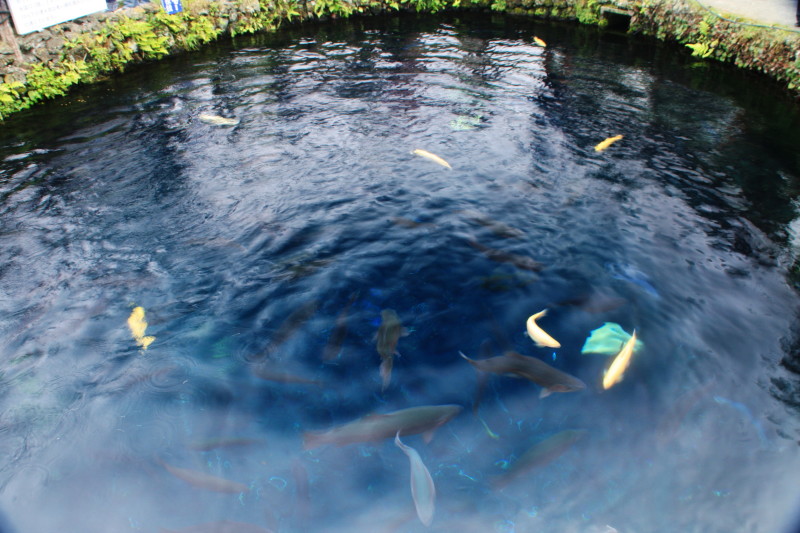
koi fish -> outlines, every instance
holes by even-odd
[[[359,293],[355,291],[350,297],[349,301],[341,311],[337,317],[335,327],[324,349],[322,357],[324,361],[330,361],[337,358],[341,352],[342,346],[347,335],[347,323],[349,310]]]
[[[145,336],[145,331],[148,324],[145,320],[145,311],[143,307],[137,306],[133,310],[127,321],[130,330],[137,344],[146,350],[149,345],[155,340],[155,336]]]
[[[195,487],[222,493],[232,493],[236,494],[244,492],[249,492],[249,487],[243,484],[195,470],[181,468],[173,466],[162,461],[158,461],[169,473]]]
[[[233,118],[228,118],[217,115],[205,113],[201,113],[198,117],[200,121],[207,124],[223,126],[234,126],[239,124],[239,119]]]
[[[395,354],[400,355],[397,351],[397,345],[400,337],[408,334],[406,329],[402,327],[400,320],[396,312],[392,309],[385,309],[381,311],[381,322],[376,337],[376,348],[381,358],[380,373],[382,380],[382,390],[386,389],[391,379],[391,373],[393,365],[393,357]]]
[[[434,483],[430,473],[424,464],[418,452],[413,448],[402,443],[400,439],[400,434],[398,430],[395,437],[395,445],[402,450],[409,459],[410,463],[410,480],[412,496],[417,514],[421,522],[426,526],[430,526],[435,509],[435,499],[436,493]]]
[[[542,47],[546,47],[546,42],[540,38],[535,36],[533,38],[533,42],[537,45]]]
[[[617,136],[610,137],[597,144],[594,148],[596,152],[602,152],[614,143],[622,139],[624,135],[615,135]]]
[[[411,153],[425,158],[437,163],[447,168],[453,170],[450,164],[442,158],[437,155],[422,149],[414,149]]]
[[[324,382],[289,373],[282,372],[274,369],[270,364],[255,364],[251,368],[253,375],[263,380],[286,384],[299,384],[319,386],[324,385]]]
[[[191,449],[205,452],[220,448],[225,448],[247,446],[264,443],[262,440],[239,437],[232,437],[226,438],[193,441],[188,445]]]
[[[210,522],[176,530],[161,529],[160,533],[271,533],[273,531],[253,524],[229,521],[219,521],[217,522]]]
[[[362,442],[373,442],[389,438],[399,432],[402,436],[424,433],[424,438],[427,443],[431,440],[436,429],[455,417],[462,409],[461,405],[447,404],[443,405],[422,406],[404,409],[385,414],[377,414],[369,415],[323,432],[307,432],[303,434],[304,449],[311,449],[328,444],[334,444],[340,446]]]
[[[515,461],[504,474],[495,480],[493,484],[494,488],[501,488],[524,473],[541,466],[548,464],[559,457],[586,434],[587,430],[565,430],[549,437],[533,446]]]
[[[299,307],[289,315],[272,337],[271,341],[264,351],[250,359],[254,361],[270,358],[285,341],[292,336],[297,329],[310,319],[317,310],[319,306],[319,301],[312,300]]]
[[[527,332],[528,336],[540,347],[546,347],[559,348],[561,344],[544,331],[536,324],[536,320],[546,315],[548,309],[546,309],[530,316],[526,322]]]
[[[509,263],[519,268],[535,272],[539,272],[544,268],[542,264],[529,257],[515,254],[491,248],[484,245],[473,239],[468,240],[470,245],[483,253],[488,259],[498,262]]]
[[[636,331],[634,330],[629,340],[624,345],[611,364],[604,376],[602,384],[603,388],[607,390],[622,380],[623,375],[629,364],[634,351],[634,347],[636,343]]]
[[[458,353],[478,370],[489,373],[504,375],[526,379],[543,387],[539,398],[544,398],[555,392],[571,392],[583,389],[587,386],[580,379],[555,368],[536,358],[522,355],[516,352],[508,351],[503,355],[480,360],[471,359],[461,352]]]
[[[494,220],[479,212],[470,210],[467,210],[463,212],[469,220],[485,227],[501,238],[521,238],[525,236],[524,232],[517,228],[512,227],[502,222]]]

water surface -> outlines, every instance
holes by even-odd
[[[1,506],[19,531],[102,533],[173,530],[222,521],[247,523],[275,531],[534,531],[788,531],[800,497],[798,298],[790,274],[797,253],[800,127],[797,108],[770,84],[752,75],[693,60],[685,50],[589,29],[500,16],[425,16],[304,27],[215,45],[199,53],[132,69],[123,76],[10,119],[0,133],[0,362]],[[437,487],[436,511],[429,530],[416,517],[409,487],[409,459],[391,440],[303,449],[303,435],[376,413],[440,403],[464,406],[429,442],[421,434],[402,437],[419,452]],[[458,352],[479,360],[511,350],[535,357],[584,381],[586,389],[539,398],[541,387],[526,380],[490,375],[475,416],[472,412],[480,377]],[[587,336],[608,321],[643,341],[621,383],[605,392],[599,383],[612,357],[580,354]],[[383,390],[375,337],[386,309],[394,310],[403,326],[389,384]],[[498,480],[536,443],[556,443],[557,454],[507,483]],[[549,308],[539,325],[562,344],[558,349],[537,347],[524,333],[528,315]],[[145,350],[132,334],[127,319],[140,305],[154,340]],[[237,485],[185,480],[177,468],[229,480]],[[423,148],[447,161],[452,170],[411,152]],[[237,119],[236,126],[207,124],[202,114]],[[600,154],[592,147],[617,133],[625,137]],[[272,373],[265,379],[253,370],[266,360]]]

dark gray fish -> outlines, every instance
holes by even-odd
[[[253,375],[263,380],[286,384],[299,384],[319,386],[325,385],[323,381],[304,377],[299,375],[286,372],[275,368],[275,366],[269,363],[253,364],[251,368]]]
[[[512,227],[502,222],[490,218],[479,212],[471,210],[466,210],[462,212],[467,218],[469,220],[487,228],[496,235],[502,238],[523,238],[525,235],[523,231],[517,228]]]
[[[237,494],[250,491],[247,485],[198,471],[194,470],[176,467],[162,461],[158,462],[171,474],[176,477],[195,487],[216,492]]]
[[[281,345],[285,342],[307,321],[312,317],[319,307],[319,300],[312,300],[302,305],[293,311],[282,324],[272,337],[270,342],[263,351],[250,359],[252,361],[256,361],[271,358]]]
[[[176,530],[166,529],[161,529],[160,533],[272,533],[272,530],[251,524],[238,522],[226,521],[219,521],[217,522],[210,522]]]
[[[209,451],[214,449],[247,446],[258,444],[263,444],[263,440],[238,437],[231,437],[227,438],[222,438],[203,440],[193,441],[189,444],[189,448],[199,451]]]
[[[529,257],[487,247],[473,239],[469,239],[468,242],[474,248],[482,252],[488,259],[498,262],[512,264],[518,268],[539,273],[545,266]]]
[[[304,449],[311,449],[327,444],[333,444],[340,446],[356,443],[378,441],[395,436],[399,432],[401,436],[425,433],[425,440],[429,441],[432,437],[434,431],[457,415],[463,408],[459,405],[441,405],[423,406],[405,409],[385,414],[369,415],[323,432],[307,432],[303,434]]]
[[[624,298],[603,292],[596,291],[582,294],[573,298],[565,299],[555,303],[554,306],[565,306],[576,307],[584,311],[595,314],[603,313],[615,310],[629,302]]]
[[[536,358],[522,355],[516,352],[508,351],[503,355],[481,360],[472,360],[460,351],[460,355],[477,369],[485,372],[522,378],[526,379],[543,387],[539,398],[547,397],[554,392],[571,392],[586,388],[585,383],[576,377],[561,371]]]
[[[337,358],[341,351],[345,339],[347,335],[348,328],[347,324],[348,320],[349,311],[351,307],[358,295],[358,292],[354,292],[346,305],[341,311],[337,317],[335,327],[323,352],[323,361],[330,361]]]
[[[393,224],[403,227],[411,229],[424,228],[428,228],[435,227],[435,224],[431,223],[425,223],[414,221],[414,220],[402,217],[393,217],[391,220]]]
[[[401,336],[407,335],[407,331],[403,327],[397,314],[393,309],[385,309],[381,311],[381,322],[376,337],[376,348],[381,358],[380,373],[382,380],[382,389],[385,390],[391,379],[391,375],[393,364],[393,358],[395,354],[399,354],[397,351],[397,345]]]
[[[515,461],[504,474],[494,480],[493,487],[498,488],[503,487],[524,473],[536,468],[547,464],[558,458],[579,440],[586,435],[587,430],[565,430],[549,437],[533,446]]]

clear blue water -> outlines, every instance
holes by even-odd
[[[0,506],[19,532],[223,531],[204,524],[231,521],[275,531],[369,532],[388,531],[572,532],[789,531],[800,501],[799,300],[791,274],[798,247],[800,112],[780,91],[755,76],[696,61],[685,50],[584,28],[492,15],[354,20],[223,42],[196,53],[142,68],[8,120],[0,132],[0,416]],[[391,440],[303,450],[303,432],[324,430],[372,413],[447,403],[465,407],[428,442],[417,434],[402,439],[419,452],[437,487],[436,511],[429,529],[416,517],[409,487],[409,460]],[[478,374],[457,352],[479,359],[510,349],[538,358],[585,381],[586,389],[539,398],[541,386],[506,376],[490,375],[475,417]],[[614,322],[643,341],[621,383],[605,392],[599,384],[611,357],[580,354],[586,337],[605,322]],[[382,391],[375,338],[384,308],[395,310],[409,335],[399,337],[390,385]],[[571,428],[585,436],[502,487],[495,482],[532,446]],[[229,494],[210,489],[209,482],[188,483],[164,464],[234,481],[248,487]],[[526,317],[548,307],[539,324],[563,346],[539,349],[524,334]],[[135,306],[144,307],[152,345],[139,347],[126,322]],[[252,365],[266,357],[273,371],[313,383],[284,383],[257,378]],[[233,127],[204,123],[201,113],[238,119]],[[325,351],[339,320],[348,327],[342,343]],[[410,152],[424,149],[449,161],[452,170]],[[625,137],[600,154],[592,146],[617,133]],[[521,269],[509,253],[537,261],[542,268]]]

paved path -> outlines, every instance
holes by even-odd
[[[795,27],[796,19],[796,0],[695,0],[700,4],[722,15],[732,15],[746,18],[759,23],[770,25],[779,25],[791,27]]]

